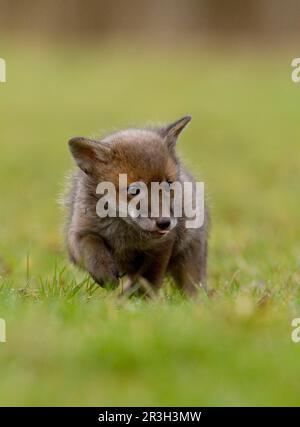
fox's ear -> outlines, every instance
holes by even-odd
[[[185,116],[172,123],[161,130],[161,133],[167,144],[170,149],[174,149],[176,143],[179,136],[182,131],[191,120],[193,118],[190,116]]]
[[[69,146],[71,153],[80,169],[82,169],[86,174],[90,175],[94,173],[99,165],[99,162],[106,163],[109,158],[109,153],[110,149],[107,145],[100,142],[89,139],[82,137],[76,137],[69,140]]]

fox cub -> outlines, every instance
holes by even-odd
[[[171,205],[168,216],[151,216],[149,206],[149,214],[142,216],[132,215],[129,208],[126,215],[120,215],[101,217],[97,214],[97,204],[100,198],[97,189],[98,183],[109,182],[114,184],[117,197],[121,190],[119,186],[119,174],[127,174],[128,187],[125,192],[128,203],[139,191],[131,184],[142,182],[148,189],[153,182],[161,183],[188,182],[195,188],[195,180],[183,167],[175,151],[176,142],[181,132],[192,118],[186,116],[164,127],[121,130],[97,140],[80,137],[72,138],[69,142],[70,151],[79,168],[72,177],[67,203],[69,214],[66,230],[66,241],[71,261],[86,270],[100,286],[118,286],[120,274],[126,274],[128,279],[126,292],[133,292],[138,289],[155,294],[160,287],[166,274],[170,274],[178,286],[188,295],[194,295],[200,285],[205,286],[207,249],[208,212],[203,200],[204,218],[201,226],[197,228],[186,228],[186,218],[184,214],[180,217],[174,217],[174,196],[170,190]]]

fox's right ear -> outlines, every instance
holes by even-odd
[[[106,162],[108,159],[109,149],[107,145],[100,142],[89,139],[82,137],[76,137],[69,140],[69,147],[72,155],[80,169],[81,169],[88,175],[93,174],[96,170],[97,166],[99,162]]]

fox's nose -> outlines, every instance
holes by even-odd
[[[169,218],[158,218],[156,221],[156,223],[157,227],[161,230],[165,230],[169,228],[171,223],[171,222]]]

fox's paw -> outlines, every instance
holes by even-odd
[[[117,267],[112,261],[110,264],[105,266],[105,268],[102,267],[104,266],[99,266],[99,268],[94,268],[93,271],[89,271],[90,274],[97,284],[104,288],[111,289],[115,289],[119,284],[119,272]]]

